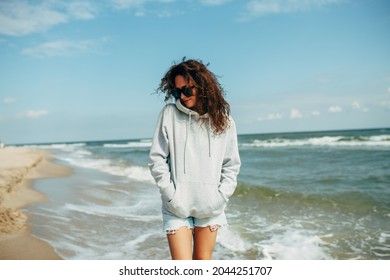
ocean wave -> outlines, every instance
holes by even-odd
[[[22,146],[26,148],[39,149],[44,149],[53,150],[51,149],[66,151],[72,151],[76,149],[77,148],[83,147],[87,145],[86,143],[81,142],[79,143],[62,143],[44,144],[28,145],[24,145]]]
[[[141,141],[139,142],[130,142],[122,144],[117,144],[107,143],[103,145],[103,147],[108,148],[147,148],[151,147],[152,143],[150,142],[145,141]]]
[[[316,234],[301,230],[291,229],[281,233],[272,235],[271,239],[262,241],[258,244],[265,259],[294,260],[317,260],[332,259],[332,258],[325,249],[326,242],[325,242]]]
[[[96,146],[96,142],[87,143],[82,142],[78,143],[45,144],[35,145],[26,145],[23,147],[50,150],[55,150],[55,155],[57,159],[62,160],[74,166],[85,168],[98,170],[112,175],[124,177],[141,182],[151,183],[154,184],[155,182],[151,175],[148,166],[143,166],[133,165],[129,162],[126,164],[115,158],[108,158],[104,155],[98,154],[103,150],[101,144]],[[121,144],[107,143],[103,144],[103,148],[119,148],[132,147],[139,148],[148,147],[152,144],[150,139],[144,139],[137,142],[129,142],[126,144]]]
[[[218,243],[222,246],[228,249],[233,252],[244,252],[249,250],[252,249],[253,245],[251,242],[249,242],[241,237],[238,232],[233,231],[228,228],[222,228],[219,230]]]
[[[388,213],[388,209],[386,205],[373,198],[374,197],[363,192],[353,191],[348,191],[330,194],[322,193],[312,193],[312,194],[296,192],[292,190],[278,190],[270,187],[262,186],[255,186],[243,183],[240,182],[234,194],[237,200],[250,202],[253,201],[266,207],[267,205],[272,206],[275,202],[279,205],[288,207],[296,205],[300,207],[318,208],[325,211],[336,210],[342,213],[353,213],[362,215],[375,213],[376,215]]]
[[[92,169],[98,170],[112,175],[124,177],[138,181],[143,182],[150,183],[154,184],[154,180],[150,173],[148,167],[140,166],[123,166],[118,163],[116,163],[112,160],[108,159],[97,159],[85,157],[71,157],[62,157],[61,159],[75,166]]]
[[[388,203],[380,204],[369,195],[359,192],[347,191],[342,193],[324,194],[317,193],[309,194],[299,193],[288,190],[276,190],[268,187],[252,186],[240,184],[235,192],[228,209],[228,213],[232,212],[237,216],[230,216],[230,221],[234,228],[238,228],[243,239],[243,245],[251,242],[252,246],[245,254],[257,259],[286,259],[290,260],[301,259],[360,259],[375,258],[386,259],[389,255],[389,249],[388,242],[390,234],[386,226],[388,207]],[[231,247],[226,247],[235,252],[248,247],[239,245]],[[382,228],[377,228],[377,225],[382,225]]]
[[[91,205],[79,205],[70,203],[66,203],[64,207],[69,211],[77,212],[88,215],[104,217],[115,217],[127,219],[133,221],[152,222],[156,221],[160,221],[161,217],[160,215],[143,215],[136,213],[138,208],[142,208],[142,203],[137,204],[128,206],[100,206],[95,204]]]
[[[329,146],[338,147],[346,146],[351,147],[362,146],[373,147],[377,146],[382,147],[390,147],[390,135],[380,135],[376,136],[371,136],[365,137],[361,136],[357,137],[333,136],[314,137],[310,138],[296,139],[290,139],[278,138],[268,139],[264,140],[256,139],[251,142],[247,143],[239,143],[239,146],[244,148],[247,147],[273,148],[282,147],[289,147],[312,146]]]

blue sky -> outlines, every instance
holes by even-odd
[[[54,0],[8,1],[0,0],[0,140],[9,144],[143,138],[152,136],[158,114],[164,104],[163,97],[153,94],[166,70],[183,56],[201,59],[220,78],[240,134],[321,130],[390,127],[390,1],[384,0],[187,0],[146,0],[58,1]]]

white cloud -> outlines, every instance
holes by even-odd
[[[111,0],[111,7],[117,10],[134,10],[134,16],[139,17],[143,17],[150,14],[154,15],[161,18],[170,17],[178,12],[174,10],[177,9],[177,5],[172,6],[165,5],[172,3],[179,2],[175,0]],[[150,5],[153,8],[149,8]],[[153,6],[150,4],[154,4]],[[165,7],[167,6],[170,8]]]
[[[380,104],[380,106],[384,107],[385,109],[389,109],[390,111],[390,101],[382,101]]]
[[[320,112],[318,111],[314,111],[310,114],[313,116],[319,116],[320,114]]]
[[[145,11],[139,10],[135,13],[135,16],[140,17],[142,17],[146,15]]]
[[[270,114],[265,117],[260,117],[259,116],[258,121],[269,121],[281,119],[283,118],[283,115],[278,113],[272,113]]]
[[[117,9],[124,9],[137,8],[141,8],[148,3],[156,2],[159,3],[171,3],[176,1],[174,0],[112,0],[112,5]]]
[[[6,104],[10,104],[16,102],[16,99],[12,97],[7,97],[3,99],[3,103]]]
[[[322,7],[323,6],[343,2],[346,0],[251,0],[246,6],[246,12],[242,19],[262,16],[268,14],[290,13],[295,12],[305,11]]]
[[[35,47],[29,48],[22,50],[22,54],[35,57],[43,57],[47,56],[51,57],[56,56],[72,56],[91,51],[95,51],[98,42],[92,40],[76,41],[58,40],[56,41],[46,42]]]
[[[362,106],[359,102],[355,101],[351,103],[351,105],[353,109],[358,110],[363,112],[367,112],[368,110],[368,109]]]
[[[215,6],[222,5],[226,3],[232,1],[230,0],[201,0],[200,3],[207,6]]]
[[[135,16],[144,16],[149,13],[162,17],[166,17],[171,16],[173,12],[165,9],[162,5],[180,2],[175,0],[112,0],[100,1],[78,0],[61,1],[57,0],[45,0],[27,1],[23,0],[7,1],[0,0],[0,34],[11,36],[22,36],[40,32],[44,32],[58,25],[67,23],[73,20],[90,20],[96,18],[101,10],[107,9],[126,10],[131,9],[135,10]],[[224,4],[232,0],[198,0],[199,5],[212,6],[216,6]],[[146,6],[150,4],[161,5],[147,11]],[[176,7],[171,5],[170,7]]]
[[[2,1],[0,12],[0,34],[15,36],[20,36],[36,32],[44,31],[55,25],[66,22],[68,19],[66,15],[53,9],[46,5],[33,5],[29,3],[20,1],[14,2]]]
[[[302,118],[302,115],[299,110],[295,109],[291,109],[290,113],[290,117],[291,119]]]
[[[112,3],[115,8],[120,9],[128,9],[134,7],[139,7],[150,1],[151,0],[113,0]]]
[[[351,105],[353,109],[360,109],[361,107],[360,103],[356,101],[354,101],[354,103],[353,101]]]
[[[163,10],[155,12],[156,15],[161,18],[167,17],[171,17],[174,13],[172,11],[166,10]],[[143,14],[145,14],[144,12]]]
[[[342,108],[339,106],[330,106],[328,111],[332,113],[337,113],[342,112]]]
[[[0,5],[0,34],[12,36],[22,36],[37,32],[42,32],[60,24],[66,23],[71,19],[78,19],[85,20],[94,18],[98,11],[97,6],[90,2],[78,0],[76,1],[58,1],[42,0],[34,3],[23,1],[1,1]]]
[[[277,1],[259,0],[255,0],[257,1],[251,1],[247,4],[247,8],[251,13],[253,15],[261,15],[269,13],[277,13],[281,12],[281,5],[282,4]]]
[[[98,7],[94,5],[90,2],[82,1],[74,1],[69,3],[65,2],[66,8],[71,16],[77,19],[88,20],[95,18],[98,11]]]
[[[30,110],[25,113],[25,115],[26,117],[31,118],[37,118],[42,117],[50,113],[46,110]]]
[[[359,102],[355,101],[351,103],[351,105],[353,109],[358,110],[363,112],[367,112],[369,111],[368,108],[365,107],[360,104]]]

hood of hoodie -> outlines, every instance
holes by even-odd
[[[212,131],[211,121],[208,114],[200,115],[196,112],[183,106],[178,99],[175,104],[167,104],[160,114],[153,140],[149,158],[149,167],[157,185],[160,189],[163,205],[163,210],[182,218],[189,217],[204,218],[211,217],[221,214],[224,210],[228,199],[233,193],[237,183],[236,179],[240,166],[235,125],[233,120],[225,133],[215,135]]]
[[[207,113],[203,115],[201,115],[195,111],[190,109],[186,107],[181,103],[180,99],[177,99],[175,103],[177,109],[186,114],[189,115],[193,116],[195,119],[208,118],[209,118],[209,114]]]

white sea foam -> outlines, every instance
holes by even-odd
[[[228,228],[221,228],[219,231],[218,236],[218,240],[217,240],[220,245],[234,252],[244,252],[250,249],[251,249],[252,246],[253,245],[241,238],[239,234],[238,233],[233,231]]]
[[[389,244],[390,247],[390,233],[382,232],[381,234],[380,232],[379,241],[380,243]]]
[[[150,183],[154,184],[154,180],[150,173],[148,167],[138,166],[122,166],[108,159],[96,159],[88,157],[84,157],[83,154],[88,155],[88,153],[78,151],[70,155],[63,156],[61,159],[68,162],[72,165],[102,171],[108,173],[112,175],[126,177],[138,181],[143,182]]]
[[[323,246],[326,242],[323,242],[319,236],[298,230],[291,229],[279,234],[274,234],[271,239],[262,241],[257,244],[262,248],[262,252],[265,259],[294,260],[313,260],[332,259],[325,251]]]
[[[377,136],[361,137],[357,139],[340,136],[328,136],[318,137],[299,139],[290,139],[276,138],[265,140],[259,140],[257,139],[250,143],[241,143],[240,146],[243,147],[258,147],[271,148],[278,147],[311,146],[328,146],[341,147],[345,146],[350,147],[364,146],[375,147],[375,146],[382,147],[390,147],[390,135],[379,135]]]
[[[155,234],[155,232],[149,232],[151,233],[146,233],[137,237],[136,239],[131,240],[127,242],[126,242],[124,246],[127,248],[132,249],[138,245],[146,241],[147,239]]]
[[[161,219],[161,215],[142,215],[137,213],[137,209],[142,205],[141,201],[140,203],[134,205],[126,206],[102,206],[94,204],[92,205],[85,204],[81,205],[72,204],[72,203],[65,204],[64,208],[68,211],[72,211],[77,212],[84,214],[97,216],[104,217],[114,217],[123,218],[134,221],[140,221],[149,222],[158,221]]]
[[[51,150],[51,149],[67,151],[68,152],[74,151],[76,148],[83,147],[87,144],[85,143],[59,143],[55,144],[50,144],[32,145],[25,145],[22,147],[37,149],[35,148],[42,149],[46,149]]]
[[[108,143],[103,145],[104,147],[109,148],[147,148],[151,147],[152,143],[150,142],[144,141],[146,142],[140,141],[142,142],[129,142],[125,144],[112,144]]]
[[[144,259],[144,258],[138,248],[144,245],[148,240],[156,235],[160,234],[160,232],[154,231],[150,231],[150,232],[138,235],[137,237],[129,241],[123,240],[125,243],[119,241],[113,242],[97,243],[94,241],[90,242],[89,246],[77,246],[74,241],[68,242],[61,244],[61,245],[65,250],[74,252],[74,255],[68,259],[75,259],[80,260],[87,259],[104,259],[108,260],[113,259]]]

